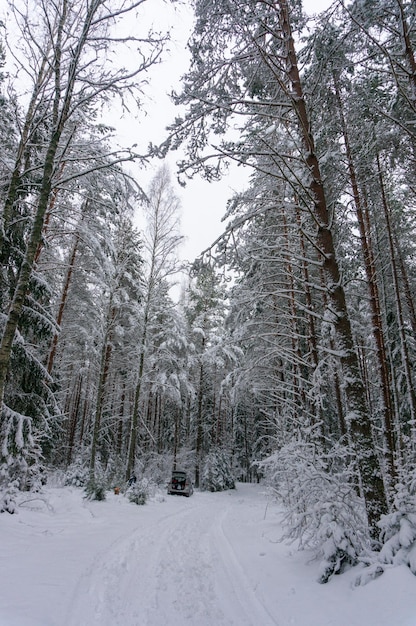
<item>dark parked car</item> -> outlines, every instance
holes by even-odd
[[[173,495],[175,494],[184,495],[188,497],[193,494],[193,486],[191,481],[187,475],[185,471],[178,471],[176,470],[172,472],[172,476],[170,481],[168,484],[168,494]]]

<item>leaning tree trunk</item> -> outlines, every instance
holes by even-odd
[[[68,299],[69,289],[71,282],[80,239],[80,231],[78,227],[75,236],[75,238],[70,257],[65,278],[63,289],[56,319],[56,327],[60,330],[64,311]],[[59,331],[57,330],[54,333],[47,363],[47,370],[49,374],[51,374],[57,349],[59,336]]]
[[[365,501],[370,532],[374,539],[378,536],[377,521],[388,510],[380,466],[374,447],[372,436],[372,423],[366,404],[365,390],[361,379],[358,360],[353,340],[351,326],[346,304],[345,293],[343,288],[330,224],[330,220],[321,173],[299,73],[296,51],[292,34],[287,0],[276,0],[279,11],[280,25],[286,47],[286,72],[289,80],[292,105],[297,117],[299,129],[305,153],[305,160],[311,179],[310,188],[314,202],[312,212],[318,226],[316,243],[322,254],[322,265],[326,283],[329,311],[337,339],[344,380],[344,388],[347,406],[347,419],[359,469],[363,493]]]

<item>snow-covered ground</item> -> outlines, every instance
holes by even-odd
[[[84,501],[82,491],[74,488],[45,488],[45,493],[38,499],[29,494],[16,515],[0,514],[0,626],[346,626],[416,626],[416,579],[406,567],[390,568],[378,579],[362,587],[354,587],[357,569],[335,577],[326,586],[316,583],[318,564],[310,559],[310,555],[280,542],[279,506],[269,500],[261,486],[239,484],[235,491],[211,494],[195,492],[191,498],[172,496],[157,497],[144,506],[132,505],[123,495],[109,494],[105,502]]]

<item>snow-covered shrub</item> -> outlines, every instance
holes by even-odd
[[[108,489],[113,490],[117,487],[122,490],[125,484],[125,460],[115,457],[110,457],[105,470],[105,476],[107,487]]]
[[[106,499],[106,492],[108,487],[107,480],[105,473],[99,465],[98,465],[95,470],[94,474],[89,476],[88,480],[85,485],[85,497],[90,500],[102,501]]]
[[[381,538],[383,545],[379,556],[381,563],[397,565],[405,564],[409,567],[412,573],[416,575],[416,471],[414,471],[406,483],[400,483],[397,488],[393,505],[395,510],[391,513],[383,516],[378,524],[381,529]]]
[[[90,479],[85,486],[85,497],[90,500],[102,501],[106,499],[106,486],[103,482],[98,479]]]
[[[357,563],[360,555],[364,551],[368,539],[366,518],[364,504],[358,496],[351,481],[352,475],[348,468],[348,464],[339,461],[348,451],[339,447],[328,456],[317,455],[314,445],[295,441],[290,443],[263,461],[259,464],[265,473],[266,481],[285,508],[283,523],[287,530],[283,538],[298,542],[300,549],[305,548],[312,549],[322,561],[318,581],[325,584],[334,574],[340,573],[350,566]]]
[[[205,457],[201,480],[201,489],[207,491],[216,492],[235,488],[235,480],[232,469],[229,456],[225,450],[218,449],[211,452]]]
[[[89,470],[87,465],[79,456],[68,468],[66,472],[65,471],[64,482],[63,480],[65,486],[83,487],[87,484],[89,477]]]
[[[152,485],[150,481],[146,478],[142,478],[131,485],[127,490],[126,494],[130,502],[131,502],[137,505],[144,505],[147,501],[152,491]]]
[[[350,566],[357,564],[359,556],[363,548],[363,544],[354,527],[355,512],[351,510],[351,504],[345,512],[342,507],[342,502],[339,498],[336,502],[326,503],[327,498],[323,498],[317,505],[318,518],[316,522],[316,540],[322,560],[319,573],[318,582],[325,583],[335,574],[340,574]],[[360,520],[360,524],[364,525],[364,520]],[[337,495],[332,491],[332,497]]]
[[[17,509],[17,502],[19,489],[18,488],[18,480],[14,481],[10,481],[7,485],[2,494],[0,502],[0,513],[6,512],[12,514],[16,513]]]
[[[42,453],[31,418],[20,414],[4,406],[2,418],[2,426],[0,437],[2,444],[0,452],[0,511],[14,513],[16,509],[16,499],[18,491],[40,491],[45,480],[44,467],[41,462],[42,458]]]

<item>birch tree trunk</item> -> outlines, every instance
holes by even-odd
[[[147,226],[144,239],[146,252],[147,274],[145,278],[145,291],[143,295],[143,302],[144,306],[142,331],[139,343],[139,359],[132,414],[130,424],[130,434],[126,470],[126,480],[133,473],[137,446],[140,405],[143,388],[143,377],[145,369],[152,311],[154,310],[158,290],[169,275],[176,273],[178,268],[175,256],[176,247],[181,239],[177,234],[179,201],[172,190],[168,168],[164,166],[158,172],[152,181],[149,193],[149,205],[145,207],[147,220]]]

